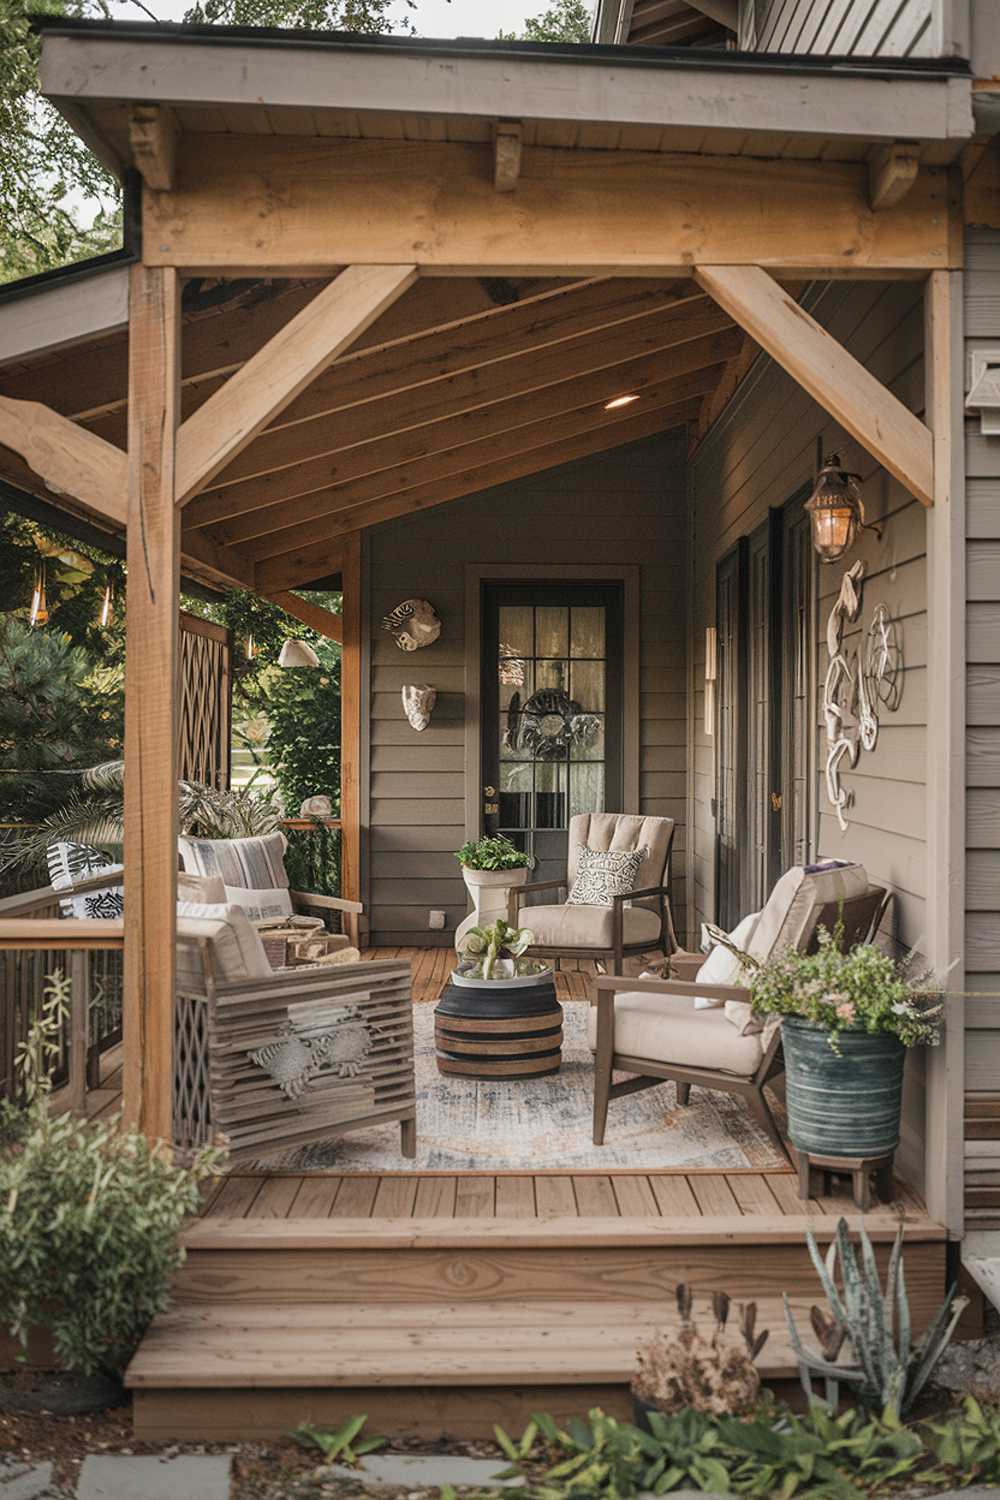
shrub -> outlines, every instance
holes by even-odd
[[[172,1164],[167,1155],[134,1130],[124,1130],[118,1117],[101,1124],[87,1123],[70,1114],[51,1115],[49,1074],[67,1012],[69,981],[58,974],[49,980],[43,1013],[34,1026],[18,1060],[26,1108],[0,1152],[0,1319],[23,1344],[31,1328],[49,1328],[62,1366],[86,1374],[99,1370],[121,1374],[152,1317],[168,1305],[170,1281],[184,1258],[177,1234],[185,1218],[198,1210],[200,1183],[219,1169],[220,1153],[205,1150],[186,1166]],[[14,1111],[4,1111],[9,1125]]]

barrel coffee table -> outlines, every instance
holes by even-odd
[[[437,1067],[442,1074],[479,1078],[529,1079],[558,1073],[561,1064],[562,1008],[556,998],[553,972],[547,969],[543,974],[493,981],[467,978],[454,971],[435,1010],[435,1038]]]

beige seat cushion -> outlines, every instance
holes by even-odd
[[[220,875],[201,875],[180,870],[177,877],[177,898],[179,902],[217,905],[226,903],[225,885]]]
[[[612,928],[613,910],[611,906],[565,905],[524,906],[518,912],[518,926],[529,928],[534,934],[536,946],[547,948],[577,948],[586,947],[609,950],[613,942]],[[632,906],[623,909],[623,931],[625,944],[656,943],[661,935],[659,913],[644,907]]]
[[[763,959],[789,948],[798,949],[806,946],[814,931],[820,910],[826,903],[844,901],[863,894],[868,890],[868,877],[864,868],[856,863],[837,867],[833,862],[812,867],[791,867],[776,883],[761,914],[747,950],[752,957]]]
[[[744,1036],[727,1018],[723,1009],[695,1011],[691,997],[624,992],[617,996],[614,1007],[615,1017],[614,1050],[625,1055],[682,1066],[728,1072],[738,1076],[751,1077],[756,1073],[764,1055],[761,1033]],[[592,1049],[596,1048],[597,1008],[591,1006],[588,1018],[588,1039]]]
[[[273,971],[258,933],[243,909],[236,905],[178,902],[178,976],[181,981],[188,980],[201,981],[200,941],[207,941],[210,947],[210,960],[215,978],[225,980],[271,977]]]

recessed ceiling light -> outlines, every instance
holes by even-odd
[[[604,406],[604,410],[611,410],[626,406],[640,399],[638,393],[627,393],[615,397],[607,401]]]

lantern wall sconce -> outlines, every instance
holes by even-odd
[[[1000,435],[1000,350],[994,347],[974,351],[969,355],[968,392],[965,401],[966,410],[979,413],[981,433],[986,436]]]
[[[859,530],[870,529],[880,538],[882,530],[876,525],[866,522],[863,503],[858,485],[860,477],[843,469],[839,455],[835,453],[826,458],[819,472],[812,493],[803,506],[810,516],[813,548],[824,563],[833,563],[843,557],[852,547]]]
[[[704,704],[704,731],[707,736],[712,736],[714,732],[715,702],[715,685],[717,678],[717,627],[708,626],[705,633],[705,681]]]

